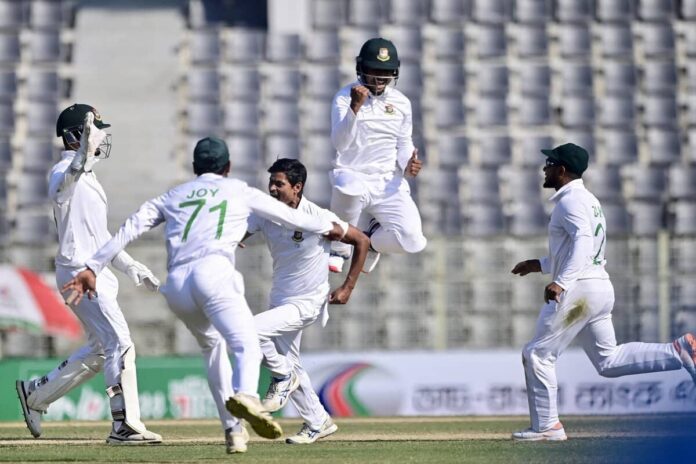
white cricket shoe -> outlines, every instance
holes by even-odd
[[[333,421],[329,416],[319,430],[312,429],[308,424],[304,423],[301,429],[297,434],[286,439],[286,444],[310,444],[320,439],[335,433],[338,429],[337,425]]]
[[[274,439],[282,436],[282,428],[273,418],[269,412],[265,409],[258,398],[244,393],[238,393],[227,400],[226,405],[226,409],[237,418],[246,420],[257,434],[263,438]]]
[[[250,438],[249,434],[246,428],[243,424],[240,423],[241,431],[235,432],[233,428],[230,428],[225,431],[226,446],[226,450],[227,454],[245,453],[247,450],[247,444]]]
[[[283,408],[287,403],[291,394],[300,386],[300,378],[293,370],[287,379],[278,379],[273,376],[266,394],[262,403],[265,409],[270,412],[274,412]]]
[[[362,273],[369,273],[374,270],[381,256],[381,254],[374,249],[371,243],[363,266]],[[371,239],[372,236],[382,225],[373,218],[370,222],[368,228],[364,233]]]
[[[516,441],[562,441],[567,440],[567,435],[566,435],[563,427],[556,429],[551,429],[541,432],[534,431],[531,427],[529,428],[512,433],[512,439]]]
[[[16,389],[21,406],[26,425],[33,437],[38,438],[42,432],[41,426],[42,412],[28,407],[29,387],[31,381],[16,380]]]
[[[679,355],[684,367],[690,374],[695,384],[696,384],[696,338],[693,334],[688,333],[672,342]]]
[[[344,256],[331,252],[329,258],[329,271],[335,273],[341,273],[343,270],[343,266],[347,258]]]
[[[138,445],[157,444],[162,442],[162,436],[146,429],[144,430],[136,430],[122,422],[117,431],[112,424],[111,434],[106,439],[106,444],[117,445],[130,445],[128,446]]]

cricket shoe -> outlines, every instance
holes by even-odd
[[[695,384],[696,384],[696,338],[692,333],[688,333],[672,342],[681,359],[683,366],[690,374]]]
[[[240,423],[239,427],[242,431],[234,431],[233,427],[225,430],[226,450],[227,454],[245,453],[247,450],[247,444],[250,438],[249,434],[245,426]]]
[[[42,432],[41,426],[42,414],[44,412],[33,409],[28,406],[29,388],[33,381],[16,380],[16,389],[21,406],[25,422],[33,437],[38,438]]]
[[[329,258],[329,271],[335,273],[341,273],[343,270],[343,266],[345,262],[348,258],[347,257],[331,251]]]
[[[145,429],[141,431],[133,429],[125,423],[122,422],[117,431],[112,425],[112,430],[106,441],[107,444],[116,445],[127,445],[129,446],[138,445],[157,444],[162,442],[162,437],[158,434]]]
[[[380,258],[381,254],[374,249],[371,243],[363,266],[362,273],[369,273],[374,270]],[[373,218],[370,222],[368,228],[364,233],[366,235],[371,239],[372,235],[382,226],[377,220]]]
[[[237,418],[246,420],[257,434],[263,438],[274,439],[282,436],[282,428],[273,418],[269,412],[265,409],[258,398],[244,393],[238,393],[227,400],[226,405],[226,409]]]
[[[566,435],[563,427],[556,429],[551,429],[541,432],[534,431],[531,427],[523,430],[512,433],[512,439],[516,441],[562,441],[567,440],[567,435]]]
[[[300,377],[293,371],[286,378],[280,379],[273,377],[262,403],[265,409],[270,412],[274,412],[283,408],[287,403],[290,396],[300,385]]]
[[[318,430],[312,429],[308,424],[304,423],[301,429],[297,434],[286,439],[286,444],[310,444],[320,439],[335,433],[338,429],[337,425],[336,425],[329,416]]]

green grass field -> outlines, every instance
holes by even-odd
[[[131,447],[108,446],[104,442],[110,424],[106,422],[79,422],[45,423],[42,439],[32,439],[23,423],[0,423],[0,462],[228,462],[232,460],[245,463],[559,463],[653,463],[671,462],[688,463],[696,461],[696,415],[668,415],[664,416],[597,417],[567,417],[563,420],[570,440],[557,443],[513,443],[509,437],[511,431],[527,426],[527,419],[522,417],[486,418],[460,417],[428,418],[383,418],[337,419],[339,432],[312,445],[286,445],[283,440],[269,441],[253,436],[247,454],[232,456],[225,454],[224,439],[218,423],[214,421],[147,421],[148,427],[164,436],[165,444]],[[296,420],[281,420],[286,435],[295,433],[301,424]]]

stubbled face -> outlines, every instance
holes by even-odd
[[[381,95],[393,79],[393,71],[367,68],[363,68],[361,75],[362,83],[375,95]]]
[[[285,173],[278,172],[276,173],[271,173],[269,180],[268,188],[270,196],[282,202],[291,207],[296,207],[299,203],[301,196],[302,183],[299,182],[293,186],[290,183]]]
[[[565,167],[551,158],[547,158],[543,171],[545,173],[543,187],[546,188],[553,188],[557,190],[562,185],[561,181],[561,177],[564,172]]]

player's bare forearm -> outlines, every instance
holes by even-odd
[[[341,241],[348,244],[353,245],[354,249],[349,270],[342,286],[352,290],[355,286],[362,270],[366,259],[370,244],[369,238],[362,232],[353,226],[349,225],[348,231]]]

